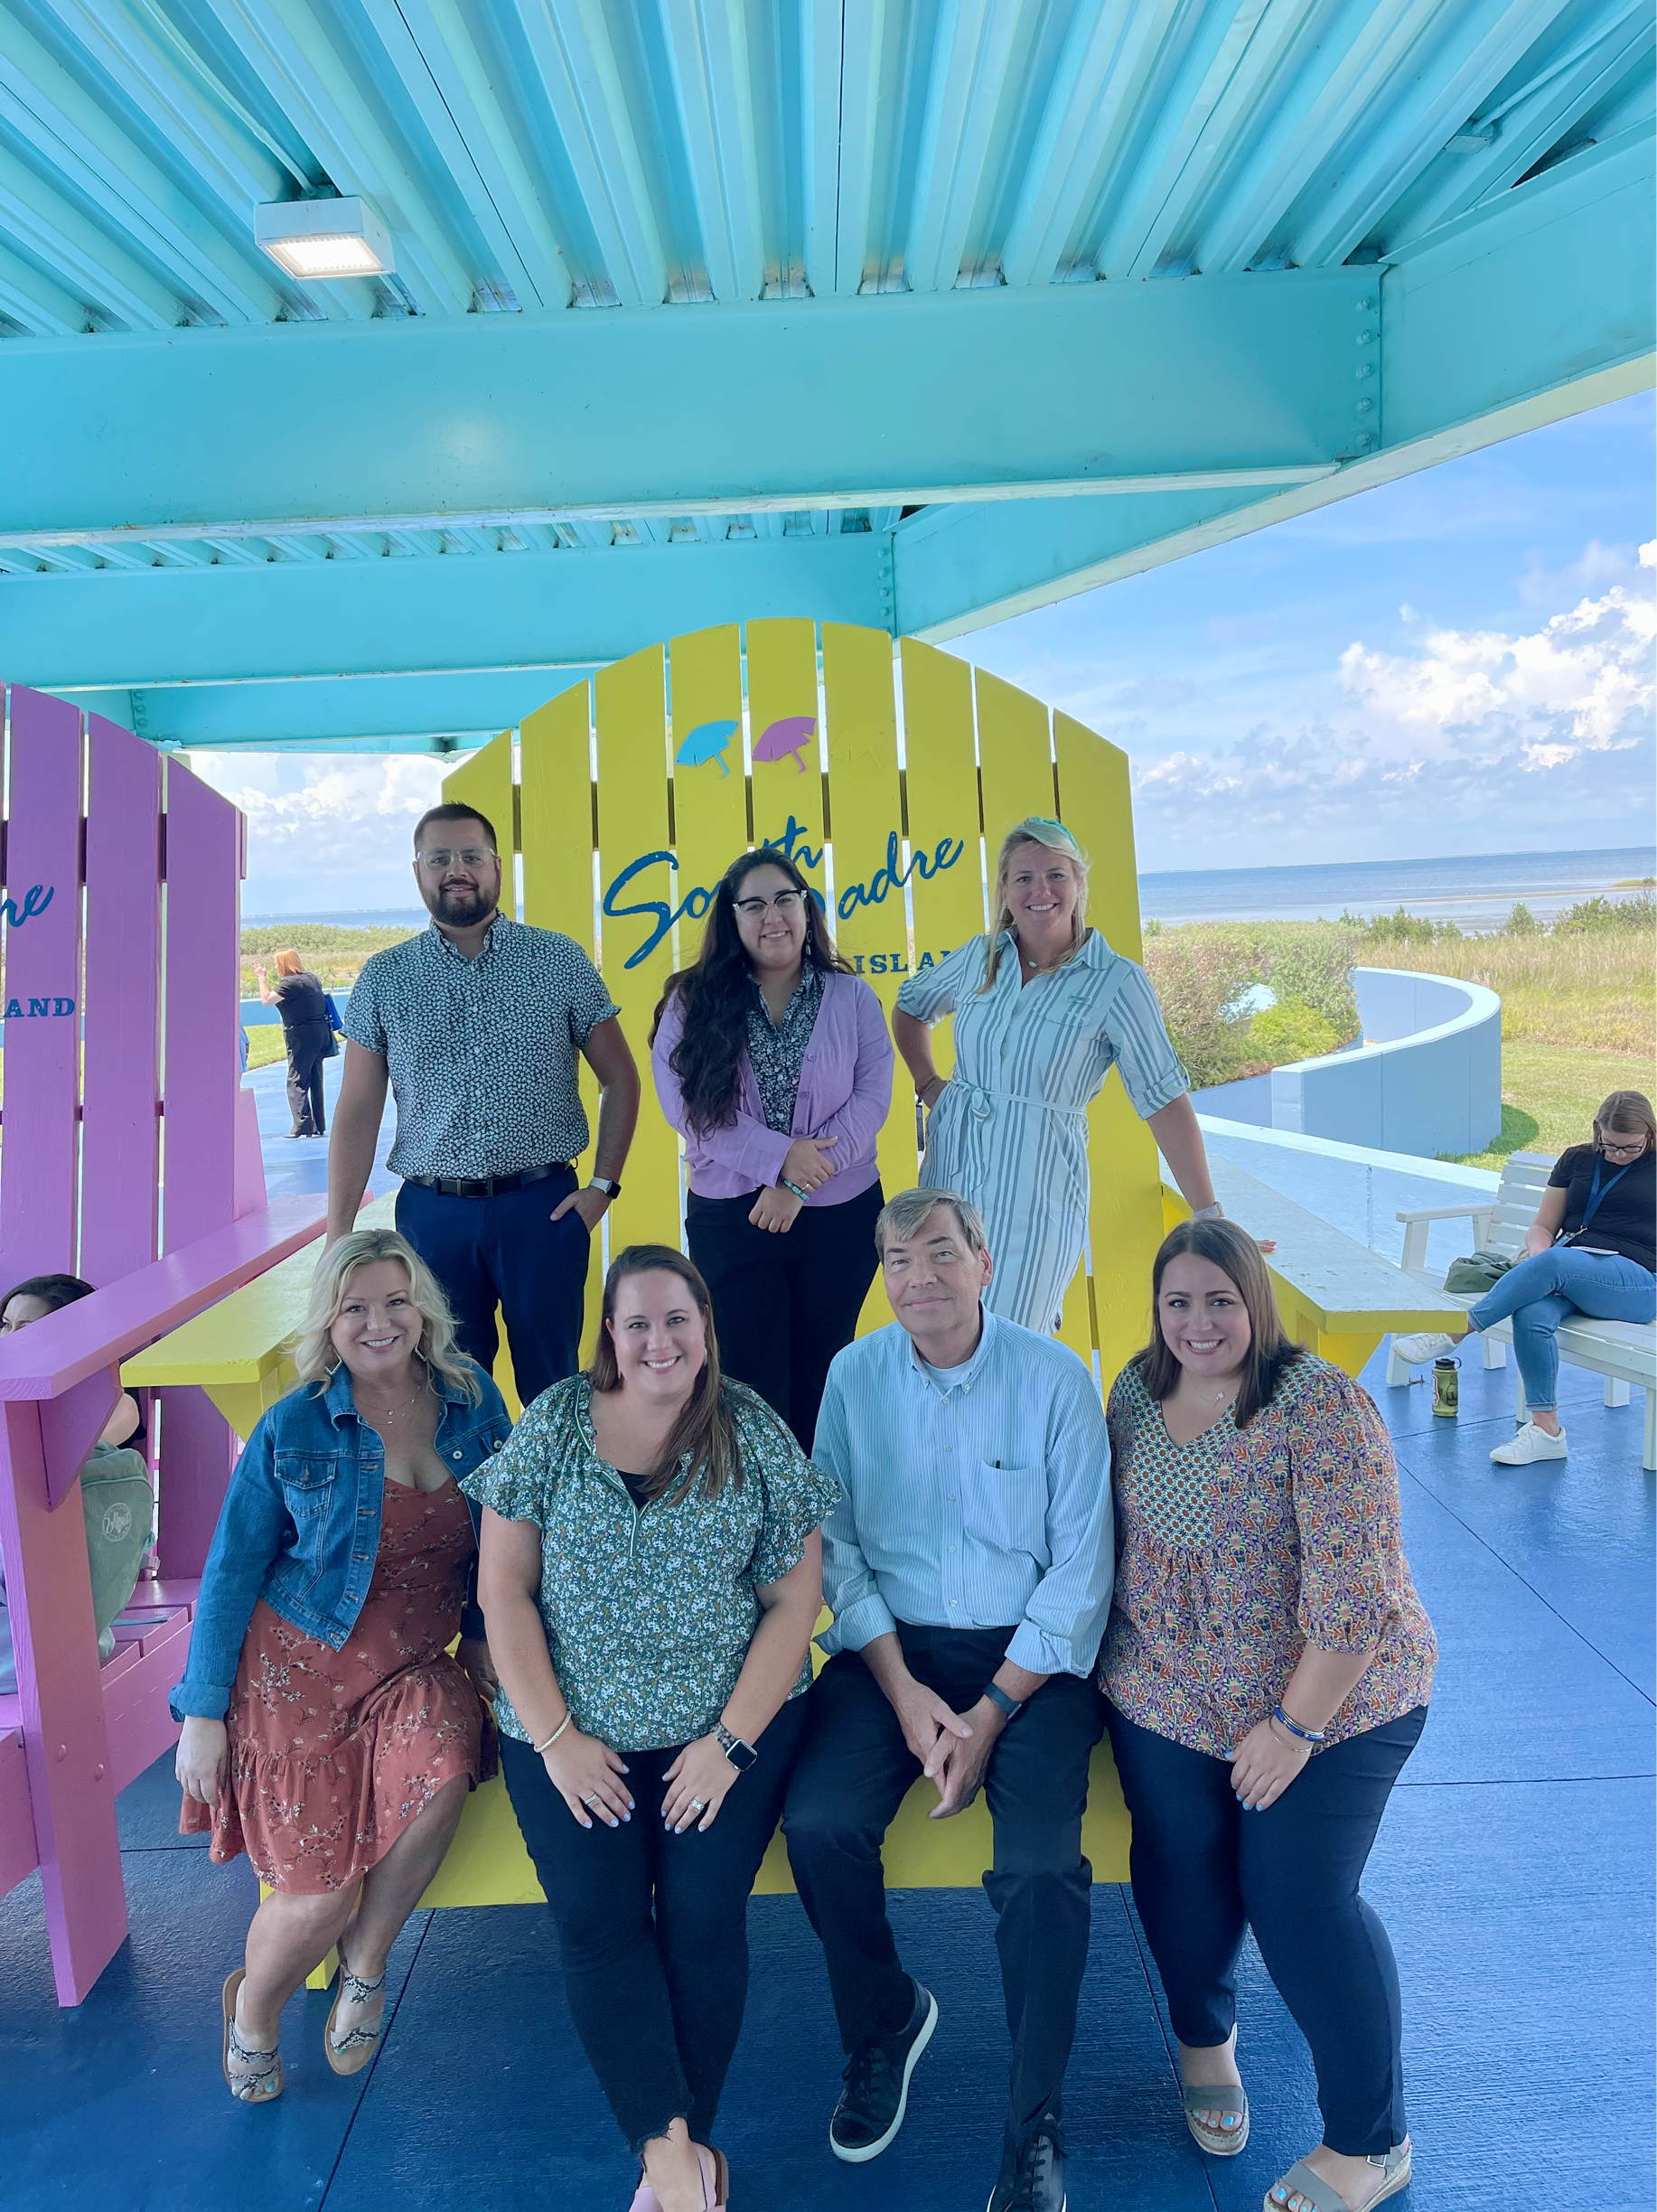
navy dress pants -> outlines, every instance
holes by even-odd
[[[407,1180],[398,1188],[396,1227],[431,1268],[450,1303],[461,1349],[491,1374],[498,1347],[497,1308],[503,1313],[519,1399],[526,1409],[545,1389],[577,1370],[590,1245],[587,1226],[574,1209],[555,1223],[550,1214],[578,1185],[573,1168],[489,1198],[453,1196]]]
[[[631,2150],[665,2133],[675,2117],[686,2119],[693,2142],[707,2143],[726,2072],[740,2033],[748,1982],[747,1901],[776,1822],[805,1717],[803,1696],[786,1702],[757,1740],[758,1759],[732,1785],[711,1827],[673,1834],[662,1823],[663,1776],[682,1747],[624,1753],[635,1807],[631,1821],[613,1829],[599,1821],[581,1828],[529,1744],[501,1738],[501,1763],[523,1838],[558,1929],[569,2011],[590,2063]]]
[[[1400,2055],[1401,2008],[1396,1962],[1385,1928],[1360,1893],[1360,1880],[1392,1787],[1426,1721],[1425,1706],[1321,1750],[1265,1813],[1244,1811],[1231,1785],[1231,1761],[1184,1747],[1137,1725],[1107,1704],[1107,1722],[1132,1826],[1130,1870],[1134,1899],[1166,1993],[1175,2035],[1192,2048],[1225,2043],[1235,2021],[1235,1973],[1246,1923],[1252,1927],[1265,1966],[1311,2049],[1327,2147],[1346,2157],[1379,2156],[1407,2135]]]
[[[994,1864],[982,1879],[995,1913],[1006,2019],[1012,2043],[1007,2134],[1018,2142],[1044,2114],[1057,2118],[1090,1939],[1091,1870],[1080,1847],[1091,1750],[1103,1730],[1102,1701],[1091,1680],[1054,1674],[1002,1731],[989,1757],[984,1785],[994,1829]],[[864,2039],[897,2033],[909,2017],[913,1998],[886,1913],[881,1842],[922,1766],[907,1747],[895,1714],[859,1654],[841,1652],[828,1662],[810,1692],[809,1730],[787,1800],[782,1824],[797,1889],[824,1949],[842,2045],[848,2053]],[[1006,1654],[1014,1629],[955,1631],[899,1624],[898,1635],[909,1671],[962,1712],[977,1702]]]

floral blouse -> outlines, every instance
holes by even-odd
[[[540,1608],[555,1672],[578,1728],[623,1752],[679,1745],[708,1732],[731,1696],[761,1613],[754,1586],[776,1582],[800,1561],[808,1540],[839,1498],[839,1486],[804,1457],[788,1429],[754,1392],[727,1379],[723,1386],[735,1420],[743,1479],[709,1502],[697,1483],[674,1503],[659,1497],[637,1508],[618,1473],[597,1453],[590,1415],[591,1384],[579,1374],[554,1384],[529,1405],[501,1450],[461,1482],[467,1495],[507,1520],[535,1522],[543,1533]],[[529,1734],[502,1692],[495,1700],[495,1721],[501,1734],[527,1742]],[[791,1697],[810,1687],[809,1654]]]
[[[1343,1740],[1412,1711],[1429,1697],[1437,1646],[1401,1550],[1397,1472],[1388,1433],[1370,1397],[1337,1367],[1305,1354],[1283,1374],[1273,1400],[1240,1433],[1230,1415],[1188,1445],[1173,1444],[1136,1360],[1117,1379],[1107,1407],[1119,1529],[1115,1595],[1100,1663],[1100,1686],[1128,1720],[1186,1747],[1225,1758],[1278,1701],[1307,1643],[1334,1653],[1378,1646],[1368,1671],[1326,1728],[1330,1741]]]
[[[822,973],[808,961],[803,967],[800,980],[778,1022],[773,1024],[757,982],[754,982],[746,1025],[747,1050],[769,1128],[784,1135],[791,1132],[802,1068],[823,997]]]

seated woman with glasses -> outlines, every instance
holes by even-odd
[[[890,1107],[894,1053],[878,998],[835,950],[821,907],[791,859],[764,848],[741,855],[719,882],[696,964],[669,979],[651,1031],[652,1067],[664,1116],[687,1139],[688,1250],[709,1287],[726,1372],[761,1393],[810,1452],[829,1363],[851,1339],[877,1263],[873,1228],[884,1204],[875,1145]]]
[[[1541,1203],[1525,1238],[1525,1252],[1466,1313],[1471,1330],[1452,1334],[1428,1332],[1396,1337],[1394,1350],[1408,1364],[1421,1364],[1447,1354],[1469,1335],[1511,1317],[1515,1354],[1524,1389],[1528,1418],[1511,1440],[1490,1452],[1493,1462],[1512,1466],[1567,1457],[1568,1442],[1556,1409],[1559,1326],[1575,1312],[1598,1319],[1650,1324],[1657,1315],[1657,1120],[1646,1095],[1629,1090],[1611,1092],[1594,1117],[1592,1142],[1570,1147],[1556,1161]]]

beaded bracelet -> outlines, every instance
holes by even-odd
[[[542,1754],[557,1741],[558,1738],[569,1725],[572,1717],[570,1711],[566,1709],[566,1714],[557,1728],[540,1743],[534,1746],[533,1750],[536,1755]]]
[[[1310,1730],[1303,1728],[1288,1718],[1279,1703],[1274,1707],[1271,1718],[1275,1720],[1292,1735],[1311,1747],[1320,1746],[1325,1742],[1325,1730]]]
[[[784,1176],[781,1181],[781,1186],[792,1193],[803,1203],[809,1200],[810,1192]]]

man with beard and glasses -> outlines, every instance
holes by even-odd
[[[352,1229],[370,1168],[389,1080],[398,1114],[389,1168],[401,1177],[396,1226],[438,1278],[454,1316],[461,1350],[490,1373],[497,1352],[496,1307],[504,1314],[517,1392],[524,1406],[577,1366],[590,1237],[615,1195],[637,1118],[641,1083],[613,1003],[589,957],[567,936],[520,923],[498,911],[502,873],[493,826],[473,809],[450,802],[429,810],[416,825],[414,872],[432,927],[367,961],[348,1000],[345,1061],[329,1158],[329,1244]],[[580,1188],[573,1163],[587,1147],[590,1130],[578,1090],[578,1053],[597,1076],[601,1098],[594,1174]]]

